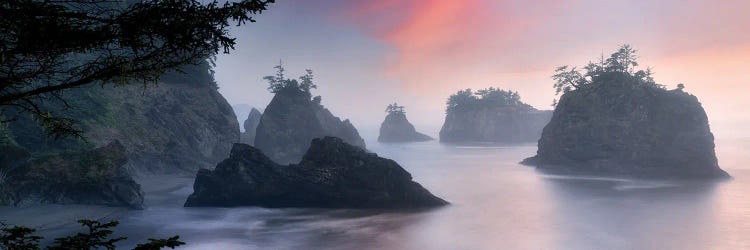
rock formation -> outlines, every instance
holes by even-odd
[[[367,152],[360,147],[349,145],[339,138],[327,137],[321,139],[313,139],[311,145],[300,163],[285,166],[276,164],[257,149],[245,144],[235,144],[229,158],[220,163],[214,170],[201,169],[198,173],[194,186],[194,193],[189,196],[185,206],[243,206],[353,208],[408,208],[441,206],[448,203],[434,195],[412,180],[412,176],[395,162]]]
[[[65,204],[78,204],[120,206],[135,208],[143,208],[143,194],[139,185],[133,180],[124,167],[127,160],[127,153],[123,145],[116,141],[103,147],[88,151],[52,154],[38,157],[32,160],[28,159],[13,161],[21,164],[11,169],[6,169],[0,187],[0,203],[7,205],[23,206],[48,203]],[[19,147],[15,150],[24,150]]]
[[[64,138],[58,139],[48,138],[41,127],[29,117],[24,116],[8,124],[7,134],[20,146],[34,155],[79,150],[88,150],[105,145],[114,140],[121,141],[128,153],[127,168],[140,173],[194,173],[198,168],[213,166],[228,155],[232,144],[240,140],[239,126],[230,106],[217,90],[215,83],[208,71],[208,64],[204,63],[197,66],[185,67],[186,74],[168,73],[161,78],[161,82],[155,86],[144,87],[138,84],[113,87],[94,86],[66,91],[65,96],[72,105],[71,109],[58,111],[66,116],[80,121],[79,128],[83,130],[88,143],[72,138]]]
[[[551,120],[544,130],[538,145],[538,151],[536,156],[526,159],[523,163],[536,166],[544,170],[558,172],[577,172],[589,174],[608,174],[665,178],[679,177],[698,178],[727,177],[727,173],[719,168],[714,150],[714,139],[709,127],[707,116],[701,104],[696,97],[679,89],[667,90],[655,84],[624,72],[606,72],[600,74],[590,83],[564,94],[557,105]]]
[[[248,116],[250,112],[254,107],[248,104],[240,103],[242,104],[235,104],[231,106],[234,112],[236,117],[238,120],[238,124],[242,124],[244,121]],[[241,132],[244,132],[242,126],[241,127]]]
[[[254,145],[261,150],[274,161],[283,164],[298,162],[307,150],[312,139],[327,136],[339,137],[349,144],[365,148],[365,143],[349,120],[342,121],[319,103],[319,99],[315,100],[311,99],[310,93],[294,87],[280,89],[266,108],[257,127]]]
[[[256,130],[262,116],[261,112],[254,108],[252,108],[243,124],[244,131],[241,135],[240,142],[250,145],[254,145],[254,142],[256,134]]]
[[[81,129],[86,140],[69,137],[63,138],[52,138],[45,135],[45,130],[27,115],[16,116],[12,108],[4,109],[2,115],[18,118],[6,124],[0,124],[0,179],[7,179],[0,191],[1,203],[21,205],[41,203],[83,204],[140,207],[144,199],[139,186],[129,174],[170,173],[195,173],[199,168],[213,166],[225,158],[229,153],[232,143],[239,141],[239,126],[230,106],[218,92],[216,85],[208,70],[208,63],[184,68],[187,74],[169,73],[165,74],[158,85],[145,87],[137,84],[113,87],[92,86],[68,90],[63,94],[72,108],[62,110],[63,105],[52,101],[45,103],[53,113],[79,121],[77,128]]]
[[[457,102],[447,110],[445,121],[440,131],[440,141],[451,143],[489,142],[498,143],[514,143],[533,142],[539,139],[543,128],[552,116],[552,111],[538,110],[527,104],[521,102],[517,93],[490,88],[491,93],[500,93],[498,98],[491,94],[484,97],[478,97],[470,91],[467,93],[463,91],[458,92],[465,94],[468,100],[461,102]],[[503,96],[507,93],[508,97]]]
[[[390,112],[381,125],[378,141],[383,142],[412,142],[434,140],[430,136],[417,132],[412,124],[407,119],[405,113],[401,112]]]

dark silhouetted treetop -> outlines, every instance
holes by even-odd
[[[685,87],[685,85],[681,83],[679,83],[678,85],[677,83],[677,87],[676,90],[683,91],[683,90]]]
[[[612,78],[612,74],[624,75],[635,80],[630,82],[634,82],[640,85],[664,88],[664,85],[657,84],[654,79],[651,67],[644,70],[637,70],[638,62],[637,50],[633,49],[630,45],[624,44],[607,59],[602,55],[598,62],[591,62],[583,68],[585,73],[579,72],[576,67],[562,66],[555,68],[555,74],[551,77],[555,82],[553,86],[557,95],[578,89],[587,87],[599,83],[601,77]],[[555,100],[553,106],[558,102]]]
[[[386,109],[385,111],[390,114],[396,113],[399,114],[405,114],[405,107],[403,106],[399,106],[395,101],[393,104],[389,104]]]
[[[275,75],[271,76],[266,76],[262,78],[269,83],[268,90],[272,93],[277,93],[283,90],[298,90],[303,92],[311,96],[311,89],[316,89],[317,85],[313,81],[314,78],[312,70],[306,68],[306,74],[299,77],[299,81],[296,79],[291,79],[285,78],[284,74],[285,70],[281,61],[274,67],[277,71]],[[320,100],[319,96],[316,96],[318,99],[317,104]]]
[[[46,247],[47,250],[90,249],[106,249],[111,250],[116,249],[116,243],[128,238],[122,237],[112,238],[113,230],[111,230],[119,224],[118,220],[106,223],[90,220],[79,220],[78,222],[87,229],[85,232],[78,233],[72,236],[56,238],[51,246]],[[0,231],[0,248],[11,250],[36,250],[40,249],[39,242],[43,237],[35,235],[36,229],[19,226],[9,226],[2,223]],[[164,248],[169,248],[173,249],[186,243],[179,240],[179,236],[175,236],[165,239],[148,239],[149,242],[136,245],[135,250],[156,250]]]
[[[474,92],[470,89],[461,90],[452,95],[448,98],[446,112],[456,111],[457,110],[467,110],[476,108],[495,107],[521,107],[526,109],[532,107],[522,102],[521,101],[518,92],[490,87],[491,88],[481,89]]]
[[[139,83],[147,86],[156,83],[167,70],[180,71],[183,66],[200,63],[220,52],[228,53],[235,45],[235,39],[228,34],[230,25],[240,25],[254,21],[252,16],[265,10],[274,0],[201,1],[193,0],[141,0],[137,1],[79,0],[45,1],[41,0],[8,0],[0,2],[0,88],[0,108],[13,107],[31,115],[47,129],[47,133],[54,136],[80,135],[81,131],[75,127],[76,120],[53,115],[41,104],[50,100],[60,100],[66,107],[68,102],[62,94],[64,90],[92,84],[119,85]]]

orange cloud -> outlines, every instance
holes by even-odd
[[[355,5],[349,13],[348,17],[372,36],[392,46],[395,53],[388,56],[386,60],[386,74],[397,79],[409,89],[423,90],[427,86],[453,90],[471,81],[485,85],[494,84],[485,77],[506,69],[502,66],[516,61],[517,55],[505,51],[513,43],[519,43],[517,39],[524,30],[541,18],[549,7],[552,0],[542,1],[538,5],[518,4],[512,1],[466,0],[462,1],[450,0],[427,0],[403,1],[390,0],[386,1],[372,1]],[[521,8],[524,12],[515,12]]]

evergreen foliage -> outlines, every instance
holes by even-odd
[[[493,107],[519,107],[530,108],[530,106],[521,102],[519,92],[508,90],[502,90],[498,88],[490,87],[485,89],[481,89],[474,92],[470,89],[461,90],[454,94],[448,98],[446,112],[450,112],[460,110],[466,110],[474,108]]]
[[[113,232],[112,228],[116,227],[120,223],[117,221],[113,221],[105,223],[91,220],[79,220],[78,222],[88,230],[71,236],[56,238],[51,246],[46,247],[47,250],[57,250],[78,249],[82,250],[95,249],[116,249],[116,243],[128,238],[125,237],[112,237]],[[40,250],[39,243],[43,238],[35,234],[36,230],[31,228],[16,226],[10,226],[3,224],[0,230],[0,248],[10,250]],[[137,245],[133,250],[155,250],[165,248],[173,248],[186,244],[179,240],[179,236],[174,236],[166,239],[149,239],[149,242]]]
[[[185,65],[198,64],[220,52],[229,53],[237,42],[229,34],[229,26],[254,22],[253,15],[263,12],[273,0],[204,1],[190,0],[153,0],[131,1],[87,0],[43,1],[39,0],[8,0],[0,2],[0,84],[0,109],[13,108],[30,115],[45,128],[46,134],[56,137],[65,136],[82,137],[82,130],[77,128],[77,119],[55,115],[46,104],[51,100],[60,101],[60,106],[68,107],[71,99],[63,94],[67,90],[96,84],[111,85],[142,84],[146,86],[156,84],[164,73],[170,71],[180,71]],[[2,122],[12,121],[15,117],[6,117]]]
[[[405,114],[405,108],[404,106],[400,106],[396,103],[394,102],[393,104],[389,104],[386,109],[385,111],[390,114],[396,113],[397,114]]]
[[[603,54],[597,62],[591,62],[583,68],[585,72],[581,73],[576,67],[564,66],[560,66],[555,69],[555,74],[550,77],[555,81],[553,87],[558,95],[584,88],[591,87],[604,82],[601,79],[605,78],[610,79],[614,77],[613,75],[623,75],[632,81],[625,82],[634,82],[636,85],[660,88],[665,88],[665,86],[655,82],[652,69],[638,70],[636,66],[639,66],[638,60],[637,51],[629,45],[621,45],[619,49],[611,54],[610,57],[605,59]],[[685,85],[679,84],[676,89],[682,90]],[[553,102],[554,107],[557,103],[557,98]]]
[[[313,82],[314,78],[313,71],[309,69],[306,69],[306,74],[299,77],[299,81],[296,79],[292,79],[286,78],[284,73],[285,69],[281,61],[280,61],[278,65],[274,66],[276,70],[276,74],[271,76],[266,76],[262,78],[267,81],[269,85],[267,89],[272,93],[277,93],[284,90],[298,90],[308,95],[311,95],[311,89],[316,89],[317,85]],[[320,103],[320,99],[317,95],[315,102]]]

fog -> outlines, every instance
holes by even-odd
[[[407,107],[408,117],[417,127],[427,132],[439,130],[443,121],[446,97],[459,89],[495,86],[519,91],[523,100],[539,109],[549,109],[555,96],[550,77],[555,66],[564,65],[581,66],[603,53],[607,55],[621,44],[629,43],[639,51],[641,68],[653,67],[656,81],[673,89],[677,83],[685,83],[687,91],[699,97],[709,116],[714,133],[720,137],[748,136],[741,125],[750,122],[750,116],[744,108],[750,105],[746,58],[750,55],[750,35],[745,31],[750,25],[742,10],[750,8],[745,1],[724,1],[720,4],[696,1],[678,1],[603,3],[596,1],[527,3],[523,1],[489,1],[475,0],[459,3],[452,1],[415,1],[405,4],[395,1],[383,1],[377,4],[364,1],[327,1],[311,3],[299,0],[278,2],[267,12],[257,18],[258,22],[235,29],[239,44],[231,54],[218,56],[216,75],[222,93],[231,104],[248,104],[262,111],[272,97],[262,77],[273,73],[273,66],[282,60],[289,76],[295,77],[303,74],[306,68],[314,70],[319,88],[313,92],[323,97],[323,104],[339,117],[351,119],[358,129],[377,129],[384,116],[385,105],[395,101]]]
[[[205,61],[184,77],[196,83],[161,81],[158,88],[79,88],[71,91],[84,112],[73,114],[93,143],[46,140],[40,133],[49,129],[28,116],[22,123],[0,123],[0,152],[0,187],[0,224],[35,227],[47,246],[56,238],[81,231],[75,220],[82,218],[120,221],[115,236],[128,236],[117,247],[132,247],[146,239],[178,235],[193,249],[750,249],[750,153],[750,111],[750,31],[750,1],[662,1],[384,0],[279,0],[248,24],[230,28],[237,41],[234,50],[211,59],[219,94],[211,82]],[[655,80],[631,67],[629,53],[615,53],[608,62],[595,65],[565,81],[558,77],[559,91],[567,95],[554,117],[550,111],[557,100],[552,76],[557,66],[579,67],[619,50],[629,52],[630,45],[638,51],[638,69],[653,69]],[[276,94],[278,99],[262,117],[256,116],[253,133],[238,133],[227,103],[234,107],[240,127],[253,106],[262,112]],[[287,78],[296,79],[312,69],[317,87],[310,92],[311,81],[275,81],[270,92],[264,76],[273,75],[281,62]],[[449,132],[439,135],[447,114],[445,101],[458,90],[500,88],[481,92],[466,92],[450,100]],[[683,89],[699,98],[703,110]]]

